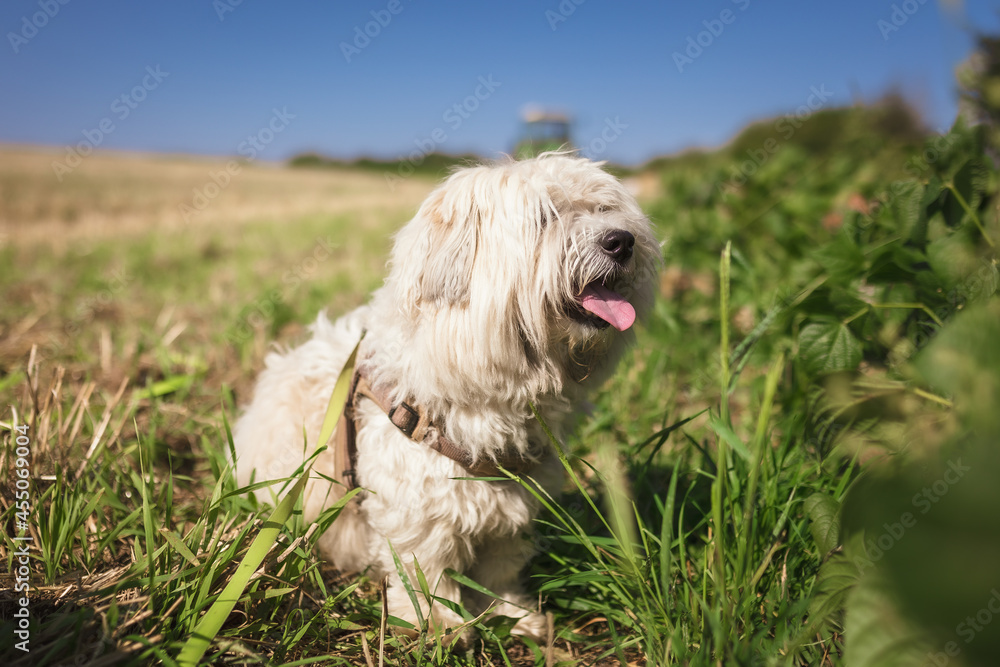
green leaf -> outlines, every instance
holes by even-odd
[[[897,252],[899,247],[898,243],[889,243],[872,252],[870,256],[870,268],[866,281],[870,284],[892,284],[903,281],[909,281],[912,277],[912,272],[909,267],[900,264],[900,258]]]
[[[813,255],[814,257],[831,277],[837,280],[854,277],[864,269],[865,257],[861,250],[845,233],[841,233],[830,242],[820,247]]]
[[[917,368],[933,386],[954,398],[957,409],[986,432],[1000,432],[1000,417],[997,410],[997,399],[1000,395],[1000,303],[992,299],[985,304],[969,308],[956,315],[917,358]]]
[[[839,503],[829,495],[822,493],[814,493],[805,500],[804,509],[810,520],[810,530],[817,545],[823,554],[829,553],[837,546],[840,532]]]
[[[842,551],[835,554],[821,566],[816,583],[814,596],[809,605],[810,629],[812,634],[831,624],[839,625],[841,616],[848,595],[859,579],[858,569]]]
[[[157,397],[161,397],[185,389],[191,386],[195,379],[195,375],[175,375],[153,383],[144,389],[135,391],[135,397],[139,399],[147,399]]]
[[[925,660],[934,647],[921,641],[926,635],[918,634],[917,630],[901,616],[893,604],[887,588],[874,571],[867,575],[849,593],[846,604],[844,663],[853,667],[908,667],[912,665],[934,664]]]
[[[933,213],[938,209],[938,201],[943,191],[943,185],[939,177],[933,176],[925,187],[922,199],[919,205],[920,209],[920,215],[914,225],[909,229],[910,243],[921,248],[925,245],[927,240],[928,222]]]
[[[713,415],[709,419],[709,423],[718,436],[723,440],[745,461],[749,462],[751,459],[751,454],[745,443],[742,440],[720,417]]]
[[[956,189],[961,195],[972,210],[976,210],[979,206],[988,181],[988,174],[985,167],[979,159],[973,158],[965,163],[954,176],[953,183]],[[958,209],[954,212],[960,220],[964,215],[964,209]]]
[[[180,554],[183,558],[196,567],[201,565],[201,563],[194,554],[182,540],[167,528],[160,528],[159,532],[176,552]]]
[[[924,210],[922,203],[924,196],[924,187],[916,181],[896,182],[892,187],[893,197],[890,212],[897,223],[899,232],[915,229],[921,221],[921,217]]]
[[[402,584],[409,598],[418,620],[418,625],[423,628],[424,622],[423,613],[415,590],[410,577],[395,549],[390,543],[390,550],[392,555],[396,570],[399,575]],[[414,563],[416,567],[416,560],[414,557]]]
[[[962,622],[1000,600],[1000,579],[995,563],[1000,562],[1000,487],[995,483],[1000,476],[1000,460],[995,449],[1000,433],[985,426],[976,433],[967,433],[937,447],[933,454],[857,481],[844,504],[843,521],[857,531],[844,548],[864,574],[865,584],[870,575],[877,575],[897,604],[897,611],[920,628],[924,636],[933,637],[934,651],[941,652],[950,641],[961,647],[962,665],[994,665],[1000,652],[1000,635],[990,627],[970,638],[971,626]]]
[[[810,373],[826,373],[855,370],[862,359],[862,348],[860,342],[856,339],[847,326],[841,323],[812,323],[803,328],[799,335],[799,353]]]
[[[470,578],[448,567],[444,573],[458,583],[491,598],[505,601],[515,606],[521,606],[506,600],[502,596],[497,594]],[[525,606],[521,608],[527,609]]]
[[[312,462],[311,457],[305,463],[294,486],[277,505],[269,518],[263,525],[239,565],[222,592],[198,623],[194,631],[182,647],[176,662],[183,667],[195,667],[200,661],[241,597],[252,576],[263,562],[283,527],[288,522],[309,478]],[[322,432],[317,451],[322,451],[332,432],[327,433],[326,423],[336,424],[342,413],[350,383],[359,342],[354,349],[339,375],[332,393]],[[351,496],[346,494],[336,505],[343,507]]]
[[[960,284],[963,278],[976,270],[977,256],[974,247],[970,245],[965,235],[961,233],[952,233],[935,240],[927,245],[927,259],[933,270],[941,279],[943,287],[949,287]]]
[[[192,634],[185,643],[177,659],[177,663],[185,667],[193,667],[197,665],[231,613],[249,582],[250,578],[260,565],[275,542],[283,526],[287,522],[308,478],[308,471],[303,471],[297,483],[282,500],[262,527],[225,588],[205,615],[201,618]]]

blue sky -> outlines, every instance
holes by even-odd
[[[121,150],[237,155],[246,140],[269,126],[282,128],[257,152],[258,159],[279,160],[309,149],[340,157],[396,157],[426,149],[494,155],[511,149],[519,131],[519,114],[528,103],[568,111],[574,118],[574,141],[593,156],[628,164],[689,147],[721,145],[750,120],[795,110],[821,90],[825,107],[872,99],[895,86],[918,106],[931,128],[947,128],[957,112],[953,68],[971,52],[970,28],[1000,33],[1000,2],[968,0],[946,11],[937,0],[904,0],[727,0],[613,3],[608,0],[552,0],[481,3],[398,0],[347,2],[234,0],[155,2],[59,0],[5,0],[0,7],[0,92],[0,142],[73,146],[84,140]]]

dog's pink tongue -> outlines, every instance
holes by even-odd
[[[625,331],[633,325],[636,315],[633,306],[622,296],[598,283],[591,283],[585,287],[581,295],[581,305],[588,311],[606,321],[620,331]]]

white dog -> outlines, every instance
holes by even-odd
[[[320,539],[320,549],[339,569],[389,576],[388,612],[416,625],[418,616],[397,572],[394,551],[416,588],[415,561],[437,597],[462,602],[463,588],[444,572],[448,568],[465,574],[498,596],[498,602],[465,589],[466,608],[517,618],[514,633],[543,638],[547,621],[520,587],[519,576],[533,550],[530,533],[539,504],[518,481],[481,481],[468,477],[504,477],[498,466],[531,477],[550,492],[559,492],[562,467],[529,404],[533,404],[559,439],[572,423],[585,396],[604,382],[632,337],[631,325],[651,307],[661,254],[646,217],[628,191],[596,163],[563,152],[459,170],[432,193],[396,237],[389,276],[370,302],[331,324],[322,313],[312,327],[312,339],[296,349],[268,354],[252,401],[234,428],[238,482],[287,478],[315,447],[335,382],[364,331],[357,358],[362,382],[352,401],[350,471],[336,470],[334,447],[317,456],[303,502],[307,521],[313,519],[355,483],[363,489]],[[461,618],[443,605],[421,600],[421,614],[441,630],[461,624]],[[257,490],[263,501],[273,498],[270,489]]]

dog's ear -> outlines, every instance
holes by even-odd
[[[463,197],[461,189],[445,185],[433,192],[423,204],[415,217],[397,236],[393,256],[393,272],[396,276],[397,295],[409,306],[419,306],[423,304],[452,305],[463,305],[468,302],[473,266],[478,243],[478,229],[481,216],[471,197]]]

